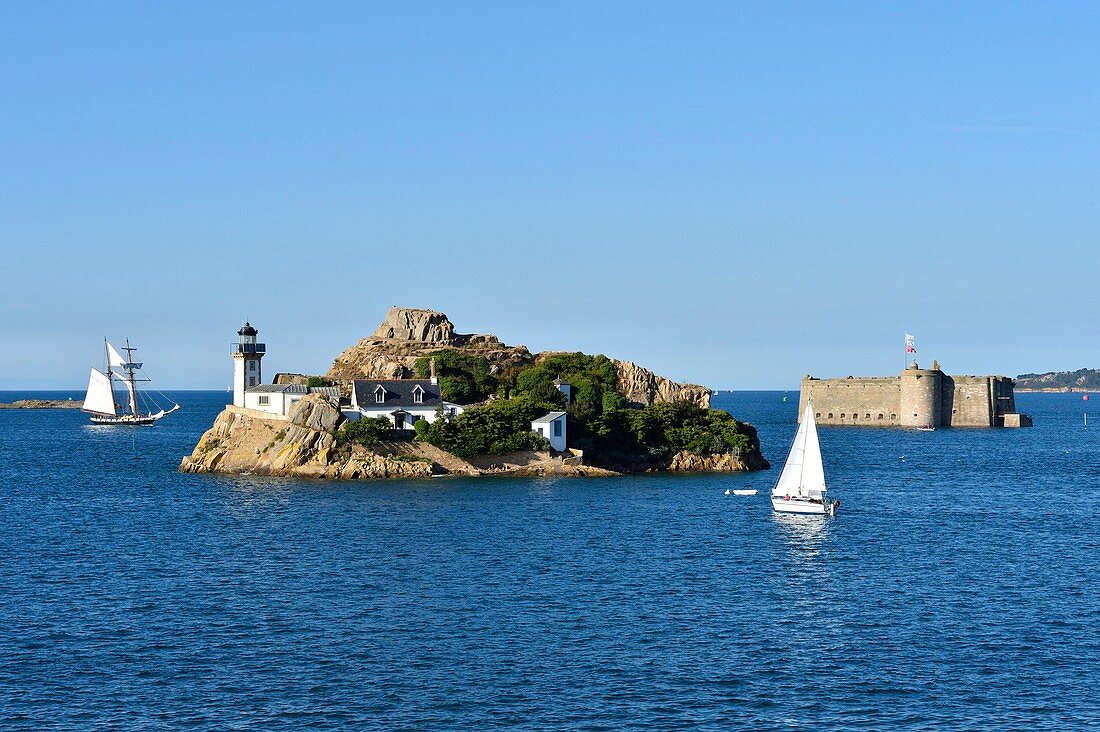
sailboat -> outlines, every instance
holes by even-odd
[[[826,497],[826,484],[820,447],[812,405],[807,403],[786,462],[772,493],[773,509],[778,512],[808,514],[834,514],[839,505],[839,501],[829,502]]]
[[[105,338],[104,345],[106,368],[101,371],[92,367],[86,396],[82,410],[91,414],[91,422],[95,424],[114,425],[150,425],[180,408],[178,403],[166,410],[158,406],[156,412],[148,411],[143,413],[138,403],[137,382],[149,382],[148,378],[139,378],[136,372],[142,369],[143,363],[133,361],[132,355],[136,348],[130,346],[128,339],[124,348],[127,352],[127,358],[123,358],[119,353]],[[114,383],[116,379],[122,383],[128,394],[128,405],[119,405],[115,400]],[[152,402],[147,396],[142,393],[143,401]]]

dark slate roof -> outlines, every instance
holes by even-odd
[[[238,331],[238,335],[245,336],[256,336],[258,333],[258,331],[246,321],[245,325]]]
[[[337,398],[340,396],[338,387],[310,387],[299,384],[260,384],[246,389],[247,393],[273,393],[296,394],[315,394],[319,393],[330,397]]]
[[[366,408],[434,407],[443,402],[438,385],[433,385],[429,379],[404,379],[400,380],[354,380],[355,399],[358,405]],[[423,401],[418,403],[413,400],[413,391],[418,384],[424,390]],[[380,385],[386,389],[386,397],[383,403],[376,402],[375,391]]]

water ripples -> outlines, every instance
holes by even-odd
[[[844,506],[836,519],[775,515],[766,497],[775,473],[723,476],[352,483],[180,475],[173,470],[225,395],[180,395],[185,409],[149,431],[89,430],[78,413],[0,411],[0,483],[6,514],[0,528],[0,698],[0,724],[7,728],[394,729],[578,728],[589,729],[866,728],[1079,728],[1100,722],[1100,705],[1091,697],[1100,653],[1096,516],[1100,511],[1097,438],[1078,431],[1079,405],[1057,396],[1032,397],[1037,427],[1017,432],[946,430],[929,433],[822,428],[828,476]],[[797,406],[764,393],[738,395],[731,409],[760,427],[767,456],[782,460]],[[762,489],[757,497],[723,497],[729,485]]]

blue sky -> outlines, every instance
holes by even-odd
[[[920,357],[962,374],[1100,367],[1096,346],[1100,85],[1100,6],[1081,3],[388,3],[38,3],[0,7],[0,302],[0,389],[80,387],[99,357],[103,335],[137,341],[159,386],[218,389],[230,381],[229,343],[244,317],[257,324],[270,349],[265,369],[322,372],[344,347],[371,333],[391,304],[444,310],[462,332],[491,332],[534,349],[582,350],[631,359],[670,376],[725,388],[795,388],[801,375],[891,374],[902,367],[902,331],[915,333]]]

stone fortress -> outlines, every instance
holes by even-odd
[[[801,382],[799,413],[800,420],[807,402],[812,403],[817,424],[877,427],[1031,427],[1031,417],[1016,412],[1014,397],[1014,380],[1004,376],[951,376],[944,373],[934,361],[930,369],[921,369],[915,361],[897,377],[856,377],[820,379],[807,375]]]

